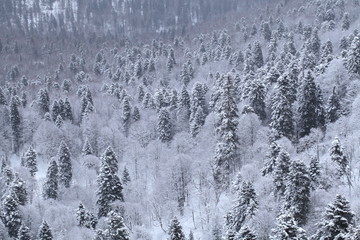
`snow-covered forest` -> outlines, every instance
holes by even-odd
[[[360,240],[360,0],[62,0],[0,0],[0,240],[283,240]]]

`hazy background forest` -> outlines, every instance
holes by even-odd
[[[141,0],[0,0],[0,239],[79,240],[83,239],[110,240],[160,240],[255,240],[304,240],[360,240],[360,188],[360,39],[359,0]]]

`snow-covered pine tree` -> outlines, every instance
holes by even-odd
[[[135,122],[139,121],[141,117],[140,115],[139,108],[136,106],[134,106],[132,116],[133,121]]]
[[[38,240],[53,240],[53,236],[52,231],[50,227],[46,221],[44,219],[42,223],[40,226],[38,234]]]
[[[360,36],[355,36],[352,42],[349,50],[348,50],[347,67],[351,73],[358,74],[360,74]]]
[[[109,166],[107,162],[103,162],[98,176],[97,183],[98,181],[97,199],[96,203],[98,207],[98,218],[103,217],[107,215],[111,210],[110,204],[117,200],[124,201],[122,191],[123,188],[119,179],[113,169]]]
[[[106,231],[109,238],[109,240],[130,240],[129,232],[128,231],[124,223],[124,221],[122,217],[119,212],[112,210],[108,215],[107,222],[108,226]]]
[[[276,160],[281,150],[281,148],[275,141],[271,143],[270,146],[269,150],[266,156],[267,159],[262,170],[262,172],[263,176],[273,173],[274,170],[276,165]]]
[[[33,175],[33,178],[38,170],[37,165],[37,161],[36,159],[37,155],[35,151],[31,145],[26,152],[24,156],[24,167],[28,169],[32,177]]]
[[[171,141],[173,134],[173,127],[171,121],[169,112],[165,109],[161,109],[158,118],[158,124],[157,129],[158,133],[158,137],[161,142],[166,143]]]
[[[235,235],[234,240],[255,240],[257,239],[255,233],[247,226],[243,227],[242,227],[240,231]]]
[[[83,204],[82,205],[81,201],[77,209],[76,210],[76,218],[78,222],[79,227],[80,226],[84,226],[86,221],[86,212],[87,212]]]
[[[0,105],[7,105],[6,97],[5,96],[2,88],[0,88]]]
[[[310,208],[310,201],[311,181],[308,170],[304,163],[300,161],[293,161],[290,166],[290,171],[287,178],[287,182],[286,187],[284,204],[283,208],[291,214],[296,222],[300,225],[306,224],[308,215]]]
[[[64,104],[64,108],[62,112],[63,118],[63,120],[67,121],[67,120],[71,122],[73,121],[73,116],[71,104],[68,98],[66,98]]]
[[[110,146],[108,146],[104,152],[101,157],[102,163],[102,165],[106,164],[110,167],[111,171],[113,174],[117,174],[118,170],[118,160],[114,151],[112,147]]]
[[[289,153],[282,149],[281,150],[277,157],[276,162],[275,168],[273,174],[273,179],[275,190],[274,188],[275,196],[283,196],[285,192],[286,188],[287,180],[290,169],[290,164],[291,162]]]
[[[40,89],[38,93],[38,98],[37,102],[39,106],[40,110],[40,115],[43,116],[46,112],[50,112],[49,105],[50,105],[50,101],[48,93],[46,90],[47,89]]]
[[[271,240],[307,240],[306,233],[305,235],[305,230],[298,226],[296,222],[290,214],[284,213],[277,218],[276,224],[276,228],[272,229],[272,233],[270,237]]]
[[[319,161],[317,157],[312,157],[310,161],[309,171],[309,175],[311,180],[311,186],[313,190],[317,188],[319,186],[320,182],[320,178],[321,174]]]
[[[18,233],[21,226],[21,216],[18,207],[18,203],[15,196],[11,193],[3,197],[1,204],[0,213],[0,218],[7,229],[10,237],[15,238],[18,236]]]
[[[253,46],[252,51],[253,62],[257,68],[261,68],[264,64],[263,55],[260,43],[257,40],[254,44],[254,48]]]
[[[62,117],[60,116],[62,115],[58,115],[55,122],[56,127],[61,128],[63,126],[64,122]]]
[[[52,120],[55,122],[57,118],[58,115],[60,115],[61,111],[59,104],[57,100],[54,100],[51,108],[51,112]]]
[[[26,225],[22,224],[19,230],[17,240],[31,240],[30,231],[30,230]]]
[[[49,164],[48,170],[47,171],[46,180],[43,187],[43,191],[42,196],[43,194],[44,199],[55,199],[56,201],[58,194],[58,167],[56,161],[52,160]]]
[[[348,30],[350,27],[350,22],[349,15],[346,11],[346,13],[344,13],[342,23],[342,30]]]
[[[330,95],[326,109],[326,116],[327,122],[332,123],[336,121],[340,118],[341,114],[341,109],[340,98],[337,92],[335,87],[334,87],[331,95]]]
[[[332,142],[332,145],[330,149],[329,150],[330,157],[332,161],[336,163],[338,166],[338,173],[340,176],[349,174],[348,173],[349,167],[349,161],[345,153],[344,154],[344,149],[341,144],[340,140],[338,138],[334,138],[336,139]]]
[[[26,188],[25,183],[19,176],[16,172],[13,182],[11,184],[11,191],[18,204],[23,206],[27,203],[28,199],[28,196]]]
[[[123,129],[126,137],[128,136],[129,132],[130,125],[131,121],[131,109],[129,99],[126,95],[126,97],[124,97],[122,104],[122,115],[121,117]]]
[[[265,103],[266,91],[265,85],[259,80],[258,79],[251,82],[249,91],[248,95],[249,95],[250,106],[254,109],[254,113],[258,115],[260,120],[263,121],[266,119]]]
[[[12,149],[14,153],[18,153],[20,147],[21,137],[21,121],[20,114],[18,109],[18,105],[16,100],[16,96],[14,96],[11,98],[10,105],[10,114],[9,112],[10,118],[11,131],[12,139]]]
[[[208,113],[207,111],[205,95],[206,91],[204,89],[202,84],[198,82],[196,82],[192,90],[190,104],[191,102],[191,109],[190,107],[191,112],[190,117],[190,121],[193,121],[195,117],[197,111],[199,107],[201,107],[203,111],[205,118]]]
[[[354,223],[355,217],[353,212],[351,211],[349,203],[343,196],[337,195],[334,202],[328,205],[324,216],[322,220],[317,224],[318,228],[317,232],[313,235],[311,239],[345,239],[341,236],[343,236],[350,232],[351,227],[354,227]]]
[[[72,180],[72,165],[71,161],[70,150],[67,145],[65,141],[61,141],[58,152],[58,156],[59,160],[58,159],[59,165],[59,183],[65,187],[65,188],[69,188]]]
[[[205,122],[205,115],[203,111],[202,107],[198,107],[198,109],[196,111],[195,116],[193,120],[190,124],[190,132],[193,137],[195,137],[200,133],[201,129]]]
[[[88,155],[92,155],[93,153],[93,149],[88,138],[86,138],[83,146],[82,153],[84,156]]]
[[[184,234],[183,231],[182,227],[176,217],[174,217],[171,222],[169,228],[168,232],[169,236],[169,240],[184,240],[186,239]]]
[[[236,233],[240,231],[240,230],[244,225],[245,221],[249,219],[254,216],[256,211],[258,207],[257,197],[252,183],[248,181],[244,181],[240,190],[235,193],[236,197],[233,206],[226,216],[226,229],[230,229]]]
[[[126,185],[131,181],[130,175],[128,170],[125,166],[122,174],[122,178],[121,179],[123,184]]]

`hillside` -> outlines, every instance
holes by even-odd
[[[360,240],[360,228],[358,221],[360,214],[360,127],[359,123],[360,109],[360,5],[358,0],[275,0],[271,1],[163,0],[136,1],[122,0],[5,0],[0,3],[0,201],[0,239],[123,240],[188,240],[298,239],[321,240],[329,239]]]

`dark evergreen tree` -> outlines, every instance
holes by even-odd
[[[123,184],[126,185],[131,181],[130,175],[127,168],[125,166],[122,174],[122,179],[121,179]]]
[[[20,213],[18,209],[18,203],[15,196],[12,194],[8,194],[8,195],[4,197],[1,204],[0,213],[0,217],[3,223],[7,229],[10,237],[15,238],[18,236],[18,233],[21,226],[21,217]]]
[[[190,103],[191,101],[190,116],[190,121],[194,121],[193,120],[195,117],[197,110],[201,107],[205,117],[208,114],[207,109],[205,95],[206,92],[202,84],[198,82],[196,84],[195,82],[193,89],[192,88],[191,98]]]
[[[140,115],[139,108],[136,106],[134,106],[132,116],[133,121],[135,122],[139,121],[141,117]]]
[[[169,112],[165,109],[161,109],[159,114],[158,121],[158,128],[157,126],[158,134],[159,134],[158,137],[163,143],[170,142],[172,139],[173,131]]]
[[[324,216],[321,222],[317,223],[318,229],[316,234],[312,236],[312,239],[344,239],[345,235],[350,231],[351,227],[353,227],[355,218],[354,213],[350,210],[350,206],[348,201],[341,195],[337,195],[334,202],[328,205]]]
[[[40,226],[38,236],[38,240],[53,240],[52,230],[51,229],[47,222],[44,220]]]
[[[264,121],[266,118],[265,104],[266,90],[265,85],[259,80],[254,80],[250,85],[249,94],[250,106],[254,109],[254,113],[258,115],[260,120]]]
[[[329,150],[330,156],[332,161],[336,163],[338,165],[337,167],[339,176],[346,175],[348,174],[349,168],[349,161],[345,153],[344,154],[344,149],[341,144],[340,140],[338,138],[334,138],[336,139],[332,142],[332,145],[330,149]]]
[[[255,234],[254,233],[249,227],[245,226],[246,227],[241,228],[241,230],[235,235],[234,240],[255,240],[257,239]]]
[[[345,36],[341,38],[339,47],[341,48],[339,49],[346,50],[347,50],[349,46],[348,40],[346,36]]]
[[[25,91],[23,91],[22,94],[21,99],[21,103],[24,109],[26,107],[27,103],[27,96]]]
[[[46,90],[47,89],[40,89],[38,95],[38,105],[39,105],[41,117],[42,116],[47,112],[50,112],[49,105],[50,105],[50,101],[48,93]]]
[[[313,190],[318,186],[319,186],[319,183],[321,174],[319,161],[317,157],[312,157],[310,163],[309,170],[309,174],[311,181],[311,186]]]
[[[124,201],[122,191],[122,186],[120,181],[117,175],[113,171],[109,165],[105,162],[103,162],[97,179],[98,183],[97,198],[96,204],[98,205],[98,218],[103,217],[107,215],[111,210],[111,203],[117,200]]]
[[[360,74],[360,36],[355,36],[348,51],[347,66],[349,70],[351,73]]]
[[[171,222],[168,232],[169,236],[169,240],[185,240],[185,235],[184,235],[182,227],[176,217],[174,217]]]
[[[308,214],[310,209],[310,202],[311,180],[308,170],[304,163],[300,161],[292,161],[289,174],[287,178],[287,181],[285,194],[284,209],[290,212],[296,222],[300,225],[304,225],[307,221]]]
[[[112,172],[112,173],[117,174],[118,170],[118,160],[114,151],[110,145],[104,152],[101,157],[102,163],[103,164],[107,164],[110,168]]]
[[[59,161],[59,183],[64,186],[64,187],[69,188],[72,180],[72,165],[71,161],[70,150],[67,145],[65,141],[61,141],[58,152]]]
[[[109,240],[130,240],[129,232],[128,231],[124,223],[124,221],[121,215],[116,211],[111,211],[108,216],[107,222],[108,226],[107,231]]]
[[[201,129],[205,122],[205,115],[202,108],[200,106],[196,111],[195,116],[193,120],[190,124],[190,132],[193,137],[195,137],[200,133]]]
[[[137,97],[138,96],[137,98],[139,103],[142,103],[144,99],[145,94],[144,89],[145,88],[141,85],[139,85],[138,89],[138,93]]]
[[[21,138],[21,120],[17,102],[15,97],[14,95],[11,99],[10,106],[10,119],[12,139],[12,148],[14,153],[16,153],[19,151]]]
[[[64,104],[64,108],[62,112],[62,116],[64,121],[69,120],[71,122],[73,121],[73,117],[72,108],[70,102],[68,98],[66,98]]]
[[[275,192],[274,190],[276,196],[283,196],[285,192],[286,188],[288,175],[290,170],[290,158],[289,154],[285,150],[281,150],[276,160],[276,163],[273,175],[273,179],[275,188]]]
[[[264,64],[263,55],[260,43],[257,40],[254,44],[254,47],[252,49],[253,62],[257,68],[261,68]]]
[[[54,199],[56,200],[58,196],[58,167],[56,161],[51,161],[48,168],[46,178],[46,180],[43,187],[43,195],[44,199]]]
[[[53,100],[55,101],[53,102],[51,112],[52,120],[55,122],[57,118],[61,113],[61,110],[59,104],[57,100]]]
[[[265,22],[267,23],[262,23],[262,25],[261,30],[265,40],[269,42],[271,38],[272,33],[269,23]]]
[[[343,17],[342,24],[342,30],[348,30],[350,27],[350,23],[349,14],[346,12]]]
[[[0,88],[0,105],[7,105],[6,97],[5,96],[2,88]]]
[[[31,175],[31,176],[35,176],[35,175],[38,170],[37,165],[37,161],[36,159],[37,155],[35,151],[31,145],[26,152],[24,156],[24,167],[28,169]]]
[[[83,146],[82,153],[84,156],[87,155],[91,155],[93,154],[93,150],[88,138],[86,138]]]
[[[86,222],[86,214],[87,212],[83,204],[82,205],[81,201],[76,211],[76,216],[78,223],[79,226],[84,226]]]
[[[276,223],[276,227],[272,230],[272,233],[270,237],[271,240],[307,240],[306,233],[305,235],[305,230],[299,227],[296,222],[290,214],[285,213],[280,215],[277,219]]]
[[[326,116],[327,122],[333,123],[339,119],[341,115],[341,109],[340,98],[334,86],[332,94],[330,95],[326,109]]]
[[[22,224],[19,230],[18,235],[18,236],[17,240],[31,240],[30,231],[28,227],[26,225]]]
[[[278,157],[281,150],[281,148],[276,142],[272,142],[268,153],[266,156],[267,159],[264,165],[265,165],[262,171],[263,176],[273,173],[274,170],[276,166],[276,161]]]
[[[131,109],[129,99],[126,95],[122,103],[122,117],[121,115],[122,124],[126,138],[128,136],[131,120]]]
[[[26,188],[25,183],[18,175],[19,174],[15,174],[15,177],[12,183],[11,184],[11,191],[18,204],[23,206],[27,203],[28,199],[28,196]]]
[[[55,122],[56,127],[61,128],[63,126],[64,122],[62,117],[60,116],[62,115],[58,115]]]

